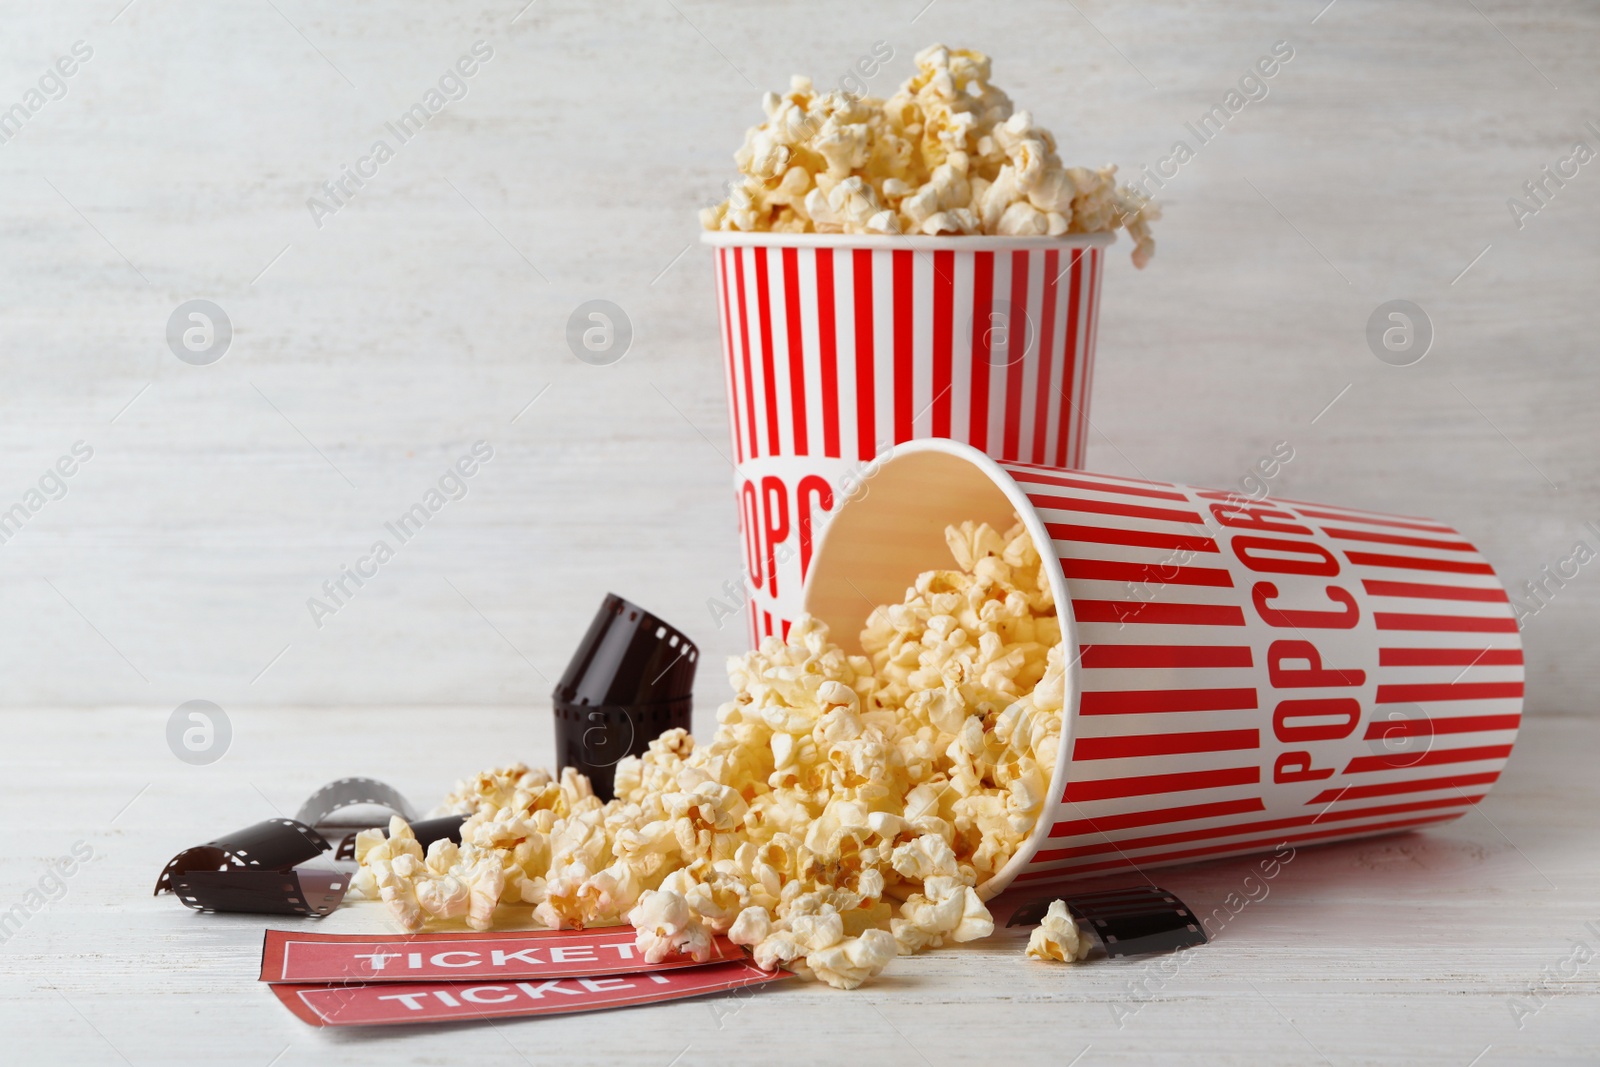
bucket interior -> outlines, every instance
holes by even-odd
[[[953,565],[944,536],[945,526],[979,520],[1003,532],[1020,518],[1031,535],[1051,581],[1064,640],[1070,648],[1076,646],[1076,629],[1071,617],[1070,596],[1061,567],[1048,565],[1057,558],[1052,542],[1032,506],[1015,482],[987,456],[968,445],[942,440],[920,440],[897,445],[838,511],[825,529],[805,582],[806,611],[829,626],[831,640],[855,655],[862,652],[858,636],[870,612],[879,605],[900,603],[920,572]],[[1061,744],[1044,808],[1032,832],[1003,867],[977,889],[986,900],[1001,891],[1025,865],[1048,833],[1053,805],[1048,798],[1062,795],[1071,743],[1076,672],[1069,668]]]
[[[1005,487],[984,467],[993,465],[977,452],[959,444],[936,442],[938,450],[927,449],[928,441],[900,445],[841,507],[824,532],[806,580],[805,606],[808,613],[829,625],[833,641],[852,653],[860,654],[859,633],[869,613],[879,605],[900,603],[920,572],[953,565],[943,534],[946,526],[970,520],[986,522],[1003,533],[1019,516],[1028,521],[1042,558],[1054,559],[1052,544],[1025,499],[996,467]],[[1057,583],[1058,606],[1066,591]],[[958,453],[971,451],[982,463]]]

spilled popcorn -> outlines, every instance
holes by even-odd
[[[1125,230],[1134,241],[1133,262],[1142,269],[1155,250],[1149,224],[1159,218],[1159,210],[1140,189],[1115,184],[1115,166],[1096,169],[1063,166],[1053,137],[990,82],[990,60],[982,53],[933,45],[916,55],[917,72],[888,100],[836,91],[817,93],[809,77],[795,76],[787,94],[768,93],[762,101],[767,120],[749,130],[735,158],[742,177],[725,202],[702,211],[702,225],[711,230],[886,234],[1052,236]]]
[[[439,840],[424,855],[403,819],[358,836],[356,890],[382,901],[406,931],[457,919],[480,931],[530,905],[535,920],[555,929],[630,922],[647,961],[680,952],[707,959],[715,933],[747,947],[763,969],[782,966],[841,988],[854,988],[883,969],[894,956],[988,936],[994,922],[975,888],[1005,864],[1035,825],[1060,745],[1065,665],[1053,596],[1033,542],[1020,523],[1004,534],[971,522],[945,530],[956,567],[922,573],[900,603],[874,610],[860,638],[864,656],[849,655],[829,641],[826,628],[808,617],[728,665],[735,698],[720,708],[714,737],[700,746],[683,730],[671,730],[616,766],[616,800],[603,803],[571,768],[559,778],[516,764],[459,783],[445,809],[467,814],[460,846]]]
[[[1048,961],[1071,963],[1084,959],[1092,949],[1091,941],[1083,936],[1062,899],[1052,901],[1043,920],[1031,933],[1025,953],[1028,957]]]

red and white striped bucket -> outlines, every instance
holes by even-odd
[[[1520,722],[1524,679],[1520,636],[1507,595],[1487,561],[1452,528],[1430,520],[1279,500],[1251,502],[1234,493],[994,460],[947,440],[898,445],[878,466],[869,490],[843,505],[816,549],[805,604],[853,652],[867,603],[898,603],[918,572],[947,564],[944,525],[974,519],[1003,530],[1019,515],[1045,557],[1060,560],[1049,574],[1071,660],[1061,745],[1047,804],[1026,845],[979,890],[990,897],[1009,884],[1153,866],[1371,835],[1454,820],[1485,795],[1507,762]]]
[[[1084,452],[1104,249],[1113,234],[1075,235],[1062,238],[924,237],[717,232],[703,235],[715,254],[740,529],[746,567],[751,641],[784,632],[801,611],[803,582],[820,528],[845,499],[857,491],[882,449],[907,440],[932,437],[962,440],[999,459],[1076,467]]]

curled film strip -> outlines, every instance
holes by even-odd
[[[378,805],[412,821],[413,809],[396,789],[376,779],[353,777],[332,781],[314,792],[300,808],[295,819],[271,818],[182,851],[165,865],[154,892],[171,891],[188,907],[200,911],[293,915],[322,918],[339,906],[349,886],[349,875],[334,869],[300,866],[330,850],[329,842],[315,829],[336,812],[356,805]],[[460,816],[426,822],[442,824],[427,828],[431,840],[450,835],[453,818],[455,839],[459,841]],[[353,858],[354,833],[345,841]]]

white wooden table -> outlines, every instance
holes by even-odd
[[[1026,962],[1019,932],[894,962],[882,978],[853,993],[795,981],[739,999],[710,999],[584,1016],[378,1031],[313,1030],[292,1017],[256,980],[264,927],[372,933],[390,929],[378,906],[352,903],[321,922],[194,914],[169,895],[148,896],[161,866],[178,849],[279,812],[291,814],[318,784],[351,772],[383,777],[426,807],[457,777],[506,758],[549,759],[548,712],[465,708],[386,712],[376,735],[370,711],[286,709],[239,718],[231,752],[208,768],[178,764],[161,740],[165,711],[121,708],[53,714],[0,714],[0,793],[10,898],[81,839],[98,857],[67,881],[68,890],[0,949],[0,1025],[7,1063],[266,1064],[352,1063],[587,1064],[818,1063],[1113,1063],[1433,1063],[1454,1067],[1519,1062],[1593,1062],[1600,1049],[1600,958],[1569,968],[1576,944],[1600,955],[1600,788],[1592,769],[1600,728],[1592,717],[1530,720],[1506,774],[1481,808],[1438,830],[1303,850],[1271,881],[1247,880],[1257,865],[1246,859],[1151,872],[1157,883],[1208,915],[1238,894],[1213,943],[1175,957],[1092,961],[1075,968]]]

